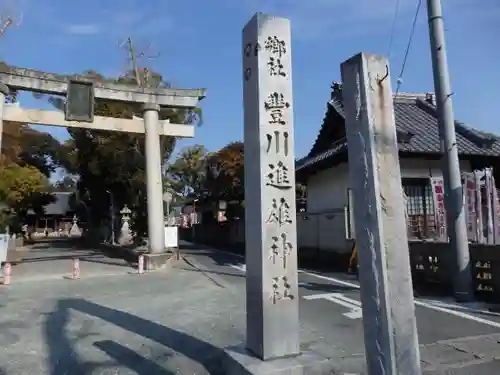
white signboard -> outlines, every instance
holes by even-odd
[[[9,235],[7,234],[0,234],[0,262],[6,262],[7,257],[8,245],[9,239]]]
[[[165,247],[168,248],[177,248],[178,246],[178,227],[174,226],[167,226],[164,228],[165,238]]]

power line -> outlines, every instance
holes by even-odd
[[[399,14],[400,0],[396,0],[396,3],[394,15],[391,30],[390,37],[388,46],[388,50],[387,55],[389,59],[390,57],[391,51],[394,38],[396,25],[398,16]]]
[[[419,13],[422,4],[422,0],[419,0],[414,17],[410,34],[405,53],[401,70],[397,80],[396,96],[397,98],[402,81],[402,76],[403,76],[412,42],[415,31]]]

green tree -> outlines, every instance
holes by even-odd
[[[140,234],[147,232],[144,134],[133,134],[95,130],[72,128],[68,130],[70,138],[64,146],[66,150],[65,167],[68,172],[79,176],[78,189],[78,198],[88,215],[87,220],[96,226],[108,215],[112,198],[117,209],[126,204],[135,212],[133,227]],[[115,101],[95,101],[95,115],[118,118],[142,117],[141,105]],[[201,113],[199,109],[190,110],[184,109],[162,108],[159,119],[168,119],[173,123],[201,124]],[[130,71],[117,78],[107,78],[94,71],[86,71],[82,75],[98,82],[109,82],[136,85],[135,71]],[[148,69],[138,69],[141,80],[148,87],[169,87],[160,74],[152,72]],[[164,164],[170,157],[177,141],[174,137],[162,136],[161,141],[161,151]],[[60,97],[51,97],[47,100],[57,108],[63,110],[64,102]]]
[[[0,226],[4,229],[7,224],[11,225],[15,222],[21,223],[26,217],[28,211],[32,211],[36,214],[43,214],[44,206],[53,201],[50,184],[48,178],[58,164],[61,147],[58,141],[48,134],[33,129],[26,125],[8,121],[4,121],[3,127],[2,152],[0,159],[0,202],[2,206],[0,217]],[[8,97],[6,102],[15,102],[15,96]]]
[[[232,142],[211,155],[207,163],[207,178],[205,183],[208,194],[214,200],[239,201],[243,201],[244,197],[244,146],[242,141]]]
[[[230,143],[216,152],[212,153],[206,160],[207,171],[203,190],[206,191],[208,198],[213,201],[218,201],[223,200],[228,203],[227,207],[226,216],[229,218],[233,216],[241,217],[243,215],[244,203],[244,144],[240,141]],[[296,199],[305,199],[307,194],[305,185],[298,183],[296,185]]]
[[[192,197],[200,197],[204,188],[207,169],[206,164],[209,153],[205,147],[201,145],[194,145],[182,149],[177,156],[174,162],[168,166],[165,181],[166,189],[172,190],[176,196],[185,198]]]
[[[15,221],[19,222],[23,220],[30,210],[39,215],[43,213],[44,206],[53,201],[51,193],[51,187],[48,178],[36,168],[32,166],[23,166],[7,161],[5,157],[0,162],[0,200],[3,204],[4,208],[1,213],[0,220],[0,225],[5,229],[6,224],[11,224]]]
[[[24,166],[33,166],[43,173],[47,177],[59,167],[64,164],[63,160],[65,159],[64,151],[60,143],[54,138],[50,134],[38,131],[26,125],[8,121],[4,121],[3,137],[2,142],[2,152],[8,161]]]

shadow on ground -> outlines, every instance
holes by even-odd
[[[321,253],[313,251],[299,251],[298,266],[303,270],[319,273],[342,273],[347,274],[348,256],[337,258],[328,256],[325,252]],[[221,257],[221,253],[212,251],[210,246],[200,244],[184,243],[180,247],[183,254],[196,254],[205,255],[211,258],[216,265],[223,266],[234,265],[234,257],[229,255]],[[414,276],[414,293],[416,297],[425,298],[438,298],[453,295],[453,291],[448,286],[436,283],[425,283]],[[240,247],[222,248],[223,251],[237,255],[244,256],[244,249]],[[336,292],[327,285],[317,284],[316,289],[310,288],[308,289],[329,292]],[[348,288],[341,291],[349,291],[354,289]],[[244,257],[240,260],[244,264]],[[237,275],[230,273],[231,277]],[[202,270],[208,273],[212,271]]]
[[[299,250],[298,266],[302,269],[321,272],[346,272],[348,267],[348,261],[349,255],[340,257],[333,257],[325,252],[320,253],[313,251]],[[212,247],[207,245],[190,243],[183,243],[180,246],[181,251],[185,254],[203,254],[212,258],[215,264],[222,266],[234,264],[234,257],[229,256],[225,257],[221,256],[220,253],[215,253],[209,249],[216,248],[232,254],[242,256],[242,262],[244,262],[245,249],[240,246],[229,247],[219,246]]]
[[[65,299],[58,302],[55,311],[47,314],[44,325],[45,340],[49,350],[48,361],[51,375],[86,375],[118,367],[126,367],[140,375],[168,375],[176,373],[168,369],[168,363],[171,358],[180,355],[188,358],[204,367],[209,374],[221,374],[220,361],[222,352],[219,348],[186,334],[139,317],[129,313],[113,309],[82,299]],[[98,362],[84,361],[75,350],[76,341],[93,334],[84,334],[75,340],[68,337],[66,332],[72,310],[84,313],[88,315],[105,321],[130,332],[141,336],[157,343],[171,350],[171,354],[160,358],[147,358],[120,343],[110,340],[97,340],[92,345],[107,355],[111,360]]]
[[[179,244],[179,248],[182,255],[205,255],[209,257],[213,260],[214,264],[218,266],[225,266],[234,265],[234,257],[230,256],[231,255],[224,256],[224,254],[219,252],[215,252],[209,247],[204,245],[194,244]],[[244,255],[237,252],[230,252],[239,255]],[[244,259],[241,260],[244,262]]]

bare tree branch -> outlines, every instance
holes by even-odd
[[[4,35],[8,28],[17,27],[21,25],[23,18],[23,12],[19,5],[19,1],[13,0],[1,0],[0,11],[0,37]]]
[[[2,21],[2,25],[0,29],[0,36],[4,36],[3,35],[5,32],[12,24],[13,23],[11,18],[6,19],[8,20]]]

